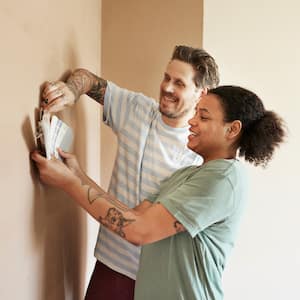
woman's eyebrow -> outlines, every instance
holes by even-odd
[[[211,113],[207,110],[209,109],[203,108],[199,108],[198,107],[199,111],[208,113],[209,114]]]

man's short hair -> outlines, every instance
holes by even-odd
[[[207,53],[204,49],[190,47],[188,46],[179,45],[175,47],[172,57],[172,60],[179,60],[187,63],[193,66],[195,72],[195,76],[194,81],[196,86],[202,88],[207,88],[209,89],[217,87],[219,84],[219,76],[218,67],[213,57]]]

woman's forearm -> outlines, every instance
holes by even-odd
[[[80,177],[82,181],[78,180],[75,181],[64,188],[65,192],[69,194],[74,200],[92,216],[104,226],[117,234],[121,237],[134,244],[141,244],[142,233],[141,228],[141,221],[140,214],[133,209],[131,209],[114,197],[106,192],[89,178],[85,175],[82,174]]]

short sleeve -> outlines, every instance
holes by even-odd
[[[186,179],[181,185],[171,192],[164,195],[160,195],[156,200],[166,207],[172,214],[186,229],[192,237],[195,237],[198,233],[214,223],[221,221],[230,215],[234,209],[233,189],[227,178],[223,176],[219,176],[215,174],[210,174],[204,171],[205,172],[199,172],[196,175]]]
[[[151,118],[153,118],[153,114],[157,112],[157,107],[158,105],[155,100],[146,96],[141,93],[134,92],[123,88],[118,87],[117,85],[109,81],[108,82],[104,98],[103,116],[103,120],[106,125],[110,126],[115,133],[119,132],[128,122],[135,122],[139,120],[146,122],[150,121]]]
[[[148,195],[147,200],[153,203],[154,203],[158,196],[158,193],[156,193]]]

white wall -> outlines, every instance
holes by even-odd
[[[235,249],[227,267],[224,277],[225,299],[236,300],[270,299],[275,300],[300,299],[299,271],[300,265],[300,240],[298,231],[300,227],[299,215],[300,209],[298,186],[300,163],[299,157],[296,153],[300,149],[299,129],[300,100],[298,91],[299,81],[300,59],[299,51],[300,47],[300,3],[295,0],[280,1],[262,0],[245,1],[231,0],[224,1],[210,0],[204,2],[204,21],[203,44],[204,48],[214,55],[220,67],[221,79],[221,84],[238,84],[253,90],[262,98],[267,109],[275,110],[285,119],[290,131],[288,141],[276,154],[274,159],[266,170],[249,167],[251,186],[250,199]]]

